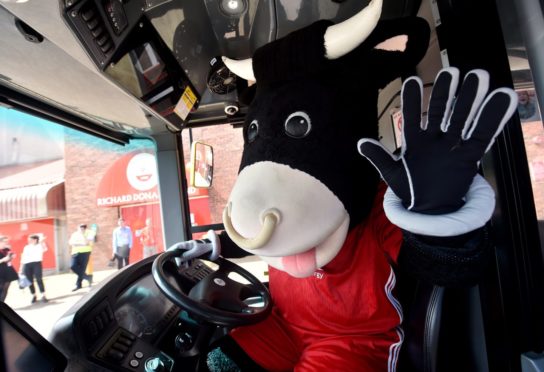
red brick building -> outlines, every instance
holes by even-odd
[[[106,269],[108,260],[111,256],[111,237],[113,229],[117,226],[117,220],[123,211],[123,207],[98,207],[96,202],[97,190],[102,178],[110,166],[128,153],[145,149],[154,150],[154,144],[150,141],[136,141],[132,144],[122,147],[105,141],[72,131],[66,131],[65,144],[65,167],[66,228],[67,235],[60,250],[65,250],[65,256],[69,257],[69,248],[67,244],[67,240],[71,232],[75,231],[80,223],[85,223],[90,226],[95,223],[98,228],[97,240],[93,249],[92,262],[95,270]],[[192,130],[193,140],[199,140],[214,146],[214,181],[212,186],[209,190],[209,205],[212,223],[221,223],[221,215],[238,171],[243,142],[241,129],[235,129],[228,125],[221,126],[207,127]],[[189,131],[185,130],[182,137],[184,145],[184,156],[187,163],[190,159]]]

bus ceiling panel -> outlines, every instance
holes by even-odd
[[[319,19],[329,19],[336,23],[346,20],[369,4],[369,0],[351,1],[339,1],[325,0],[313,1],[291,0],[275,0],[277,32],[277,37],[281,37],[292,31],[306,26]],[[421,5],[421,0],[384,0],[383,5],[381,18],[386,19],[401,18],[401,17],[417,15]]]
[[[133,0],[129,1],[107,0],[66,0],[62,12],[67,24],[100,70],[149,108],[179,130],[188,119],[190,113],[200,105],[200,98],[206,89],[206,77],[209,71],[209,62],[219,51],[209,23],[204,4],[198,1],[186,2]]]
[[[75,39],[67,37],[58,37],[60,31],[71,34],[61,18],[57,3],[56,12],[50,11],[52,1],[17,3],[0,1],[0,49],[6,52],[0,53],[0,84],[9,87],[76,116],[89,117],[112,130],[143,135],[166,130],[166,122],[142,103],[98,71]],[[44,37],[43,42],[37,43],[29,42],[21,33],[16,24],[16,20],[20,20]],[[28,12],[29,6],[34,12]]]
[[[0,8],[3,7],[10,13],[30,26],[41,34],[50,42],[56,45],[79,62],[89,68],[94,68],[94,64],[72,33],[67,28],[59,12],[59,1],[38,1],[18,2],[11,0],[0,0]],[[3,30],[6,25],[2,22],[1,26]]]
[[[320,19],[330,19],[337,22],[350,17],[368,4],[368,0],[335,1],[327,0],[304,1],[300,0],[203,0],[199,1],[180,1],[169,3],[168,6],[180,6],[179,10],[167,9],[165,4],[146,13],[152,20],[154,26],[161,30],[162,37],[167,40],[173,40],[172,50],[190,80],[200,94],[199,106],[191,115],[185,126],[188,127],[219,122],[238,122],[243,117],[244,105],[238,100],[238,92],[245,87],[236,76],[227,76],[214,62],[214,58],[221,55],[234,59],[250,58],[257,48],[274,40]],[[422,0],[385,0],[384,5],[383,18],[392,18],[417,14]],[[159,28],[159,20],[164,20],[168,14],[170,22],[175,19],[177,13],[177,20],[170,28],[164,27]],[[174,30],[172,36],[164,33],[166,29]]]
[[[208,117],[215,122],[221,116],[225,121],[233,117],[232,112],[214,111],[219,104],[240,109],[238,93],[241,85],[217,69],[213,62],[215,57],[225,55],[231,58],[247,58],[260,46],[319,19],[344,20],[367,5],[369,0],[334,1],[330,0],[303,1],[299,0],[176,0],[68,0],[23,2],[0,0],[0,5],[44,36],[45,40],[40,46],[40,52],[27,45],[8,45],[7,33],[3,33],[8,49],[19,48],[22,55],[37,56],[38,60],[29,60],[24,67],[0,73],[19,86],[76,110],[110,122],[127,124],[133,128],[154,132],[164,130],[167,124],[175,129],[190,125],[191,117],[196,112],[199,121]],[[421,0],[385,0],[382,18],[393,18],[417,13]],[[32,71],[31,63],[35,66],[45,61],[44,65]],[[8,20],[3,28],[13,29]],[[103,70],[102,81],[96,74]],[[108,103],[102,103],[104,97],[108,97]]]
[[[308,25],[320,19],[329,19],[335,22],[340,22],[350,17],[368,5],[368,0],[335,1],[331,0],[315,0],[311,1],[295,0],[276,0],[272,1],[256,0],[203,0],[214,33],[220,47],[221,52],[233,59],[241,59],[250,57],[257,48],[275,39],[285,36],[290,32]],[[382,18],[395,18],[417,14],[422,0],[384,0],[383,5]]]

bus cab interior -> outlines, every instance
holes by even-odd
[[[340,23],[369,4],[363,0],[0,0],[0,106],[36,116],[103,140],[119,148],[141,139],[152,140],[157,162],[164,247],[192,239],[193,234],[223,229],[220,219],[200,227],[192,224],[185,167],[189,148],[197,130],[240,129],[248,108],[239,97],[249,83],[233,74],[220,58],[248,59],[257,48],[323,18]],[[213,263],[197,259],[180,268],[175,263],[175,253],[169,252],[140,260],[98,284],[57,321],[48,337],[42,337],[5,304],[0,304],[2,344],[6,371],[197,371],[209,343],[233,327],[260,321],[271,308],[266,283],[241,267],[223,259]],[[408,279],[399,286],[406,336],[397,370],[401,371],[544,371],[544,266],[537,196],[538,183],[531,184],[533,173],[525,148],[523,122],[516,114],[481,164],[481,173],[494,188],[498,202],[491,223],[495,243],[483,280],[476,287],[457,289],[434,286]],[[444,66],[456,66],[463,73],[475,68],[488,70],[492,85],[534,90],[539,104],[544,104],[544,44],[540,42],[544,29],[544,4],[538,0],[427,0],[383,0],[382,20],[416,15],[428,20],[432,37],[426,54],[415,70],[429,95],[435,74]],[[400,104],[400,78],[381,90],[378,109],[381,141],[390,148],[396,148],[392,111]],[[234,274],[244,279],[221,293],[210,293],[206,283]],[[198,302],[217,295],[223,308],[213,309]],[[231,305],[240,293],[245,293],[245,303]],[[221,143],[213,148],[216,158],[222,150]],[[212,184],[221,184],[216,173]]]

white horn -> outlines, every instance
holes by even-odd
[[[250,58],[243,60],[236,60],[230,59],[226,57],[221,57],[224,63],[228,69],[238,76],[249,81],[256,81],[253,70],[252,65],[252,59]]]
[[[324,39],[326,54],[326,58],[331,59],[339,58],[348,53],[362,43],[370,34],[376,26],[380,18],[382,9],[382,0],[372,0],[365,8],[355,15],[348,19],[340,23],[328,27],[324,35]]]
[[[246,238],[240,235],[235,229],[232,224],[227,207],[223,210],[223,221],[225,229],[232,241],[240,247],[247,250],[257,249],[265,245],[271,238],[279,219],[275,213],[266,213],[263,219],[263,225],[261,231],[253,238]]]

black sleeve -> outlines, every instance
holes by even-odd
[[[414,234],[403,230],[404,242],[401,248],[398,260],[398,268],[407,274],[415,277],[431,284],[447,287],[468,287],[478,283],[488,261],[491,244],[488,229],[484,227],[462,235],[451,237],[433,237]]]
[[[220,241],[221,247],[221,256],[228,258],[238,258],[245,257],[251,255],[250,253],[242,249],[235,244],[229,237],[227,233],[224,231],[218,236]]]

